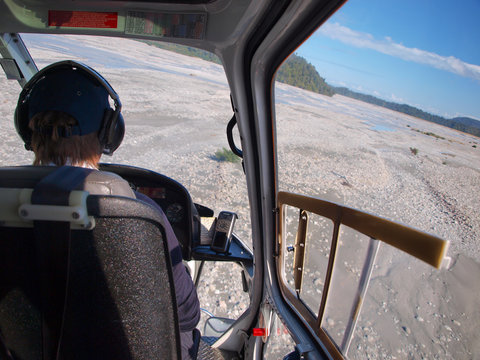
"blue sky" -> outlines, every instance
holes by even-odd
[[[336,86],[345,86],[353,90],[374,95],[387,100],[408,104],[445,117],[469,116],[480,120],[480,0],[463,0],[459,1],[447,0],[350,0],[297,50],[297,54],[306,58],[329,83]]]

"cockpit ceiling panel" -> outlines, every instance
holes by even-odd
[[[233,2],[229,0],[156,1],[92,1],[86,0],[71,2],[72,1],[0,0],[0,33],[37,33],[78,34],[140,38],[148,38],[176,42],[205,49],[211,51],[216,46],[225,46],[232,43],[238,43],[238,36],[245,33],[246,28],[250,26],[265,0],[237,0]]]
[[[135,2],[142,3],[155,3],[176,4],[183,4],[181,5],[187,4],[185,5],[192,4],[207,4],[215,2],[217,0],[185,0],[181,1],[175,0],[160,0],[162,1],[154,0],[131,0],[128,2],[133,3],[137,3]],[[118,0],[111,0],[108,2],[122,2],[124,1]]]

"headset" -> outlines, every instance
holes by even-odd
[[[104,154],[112,155],[122,142],[125,131],[125,125],[121,110],[122,106],[118,95],[107,81],[98,73],[87,65],[70,60],[66,60],[49,65],[38,72],[31,78],[21,91],[15,112],[14,119],[16,131],[24,142],[26,150],[32,150],[31,141],[33,132],[28,125],[32,115],[31,103],[38,103],[40,99],[50,99],[48,94],[44,94],[39,88],[45,84],[53,77],[55,81],[59,81],[59,72],[63,72],[65,76],[60,77],[63,86],[68,88],[68,92],[81,94],[82,92],[74,87],[73,82],[69,82],[68,76],[74,72],[84,76],[80,77],[82,84],[82,89],[86,96],[77,96],[74,103],[66,100],[60,105],[61,109],[42,109],[43,111],[50,110],[61,110],[72,116],[80,123],[73,127],[69,134],[61,134],[64,138],[73,135],[82,135],[87,134],[81,130],[86,127],[96,130]],[[100,116],[86,116],[85,112],[89,112],[93,107],[94,111],[96,106]],[[99,99],[96,104],[91,104],[96,95],[103,98],[102,91],[108,94],[106,99]],[[113,101],[115,109],[111,108],[108,102],[108,95]]]

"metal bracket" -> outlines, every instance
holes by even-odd
[[[302,343],[300,343],[296,345],[295,348],[300,357],[300,359],[304,359],[306,354],[313,351],[314,350],[312,346],[308,344]]]
[[[306,238],[308,223],[308,213],[304,210],[300,209],[299,216],[299,220],[296,238],[295,242],[294,259],[294,284],[297,294],[300,293],[302,284],[303,276],[304,262],[306,242]]]
[[[0,33],[0,53],[3,59],[1,59],[0,63],[8,79],[17,80],[23,89],[23,87],[38,71],[38,69],[19,34],[11,33]]]
[[[0,205],[0,222],[3,226],[20,227],[33,227],[33,221],[39,220],[42,221],[61,221],[70,223],[72,229],[81,229],[90,230],[95,227],[95,221],[93,216],[88,216],[86,201],[89,193],[85,191],[71,191],[68,206],[46,205],[41,205],[31,204],[31,196],[34,189],[0,188],[0,197],[3,201]]]

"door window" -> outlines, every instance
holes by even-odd
[[[475,240],[480,237],[479,198],[471,195],[480,192],[480,109],[477,98],[480,91],[480,53],[476,44],[480,34],[480,26],[474,15],[480,11],[479,4],[475,2],[456,4],[447,2],[425,3],[411,2],[391,3],[350,0],[306,41],[278,70],[275,85],[278,187],[281,192],[301,194],[365,212],[406,225],[449,241],[450,266],[438,270],[415,258],[417,252],[395,246],[412,240],[413,233],[394,243],[386,241],[391,235],[399,234],[400,228],[377,238],[370,236],[370,224],[358,222],[352,226],[316,210],[305,206],[315,200],[298,203],[285,202],[281,238],[282,255],[279,269],[283,284],[283,292],[321,338],[333,343],[331,353],[361,359],[383,354],[399,358],[474,358],[480,356],[474,329],[480,320],[479,303],[480,248]],[[300,268],[294,266],[296,257],[301,257]],[[442,249],[437,260],[443,258]]]

